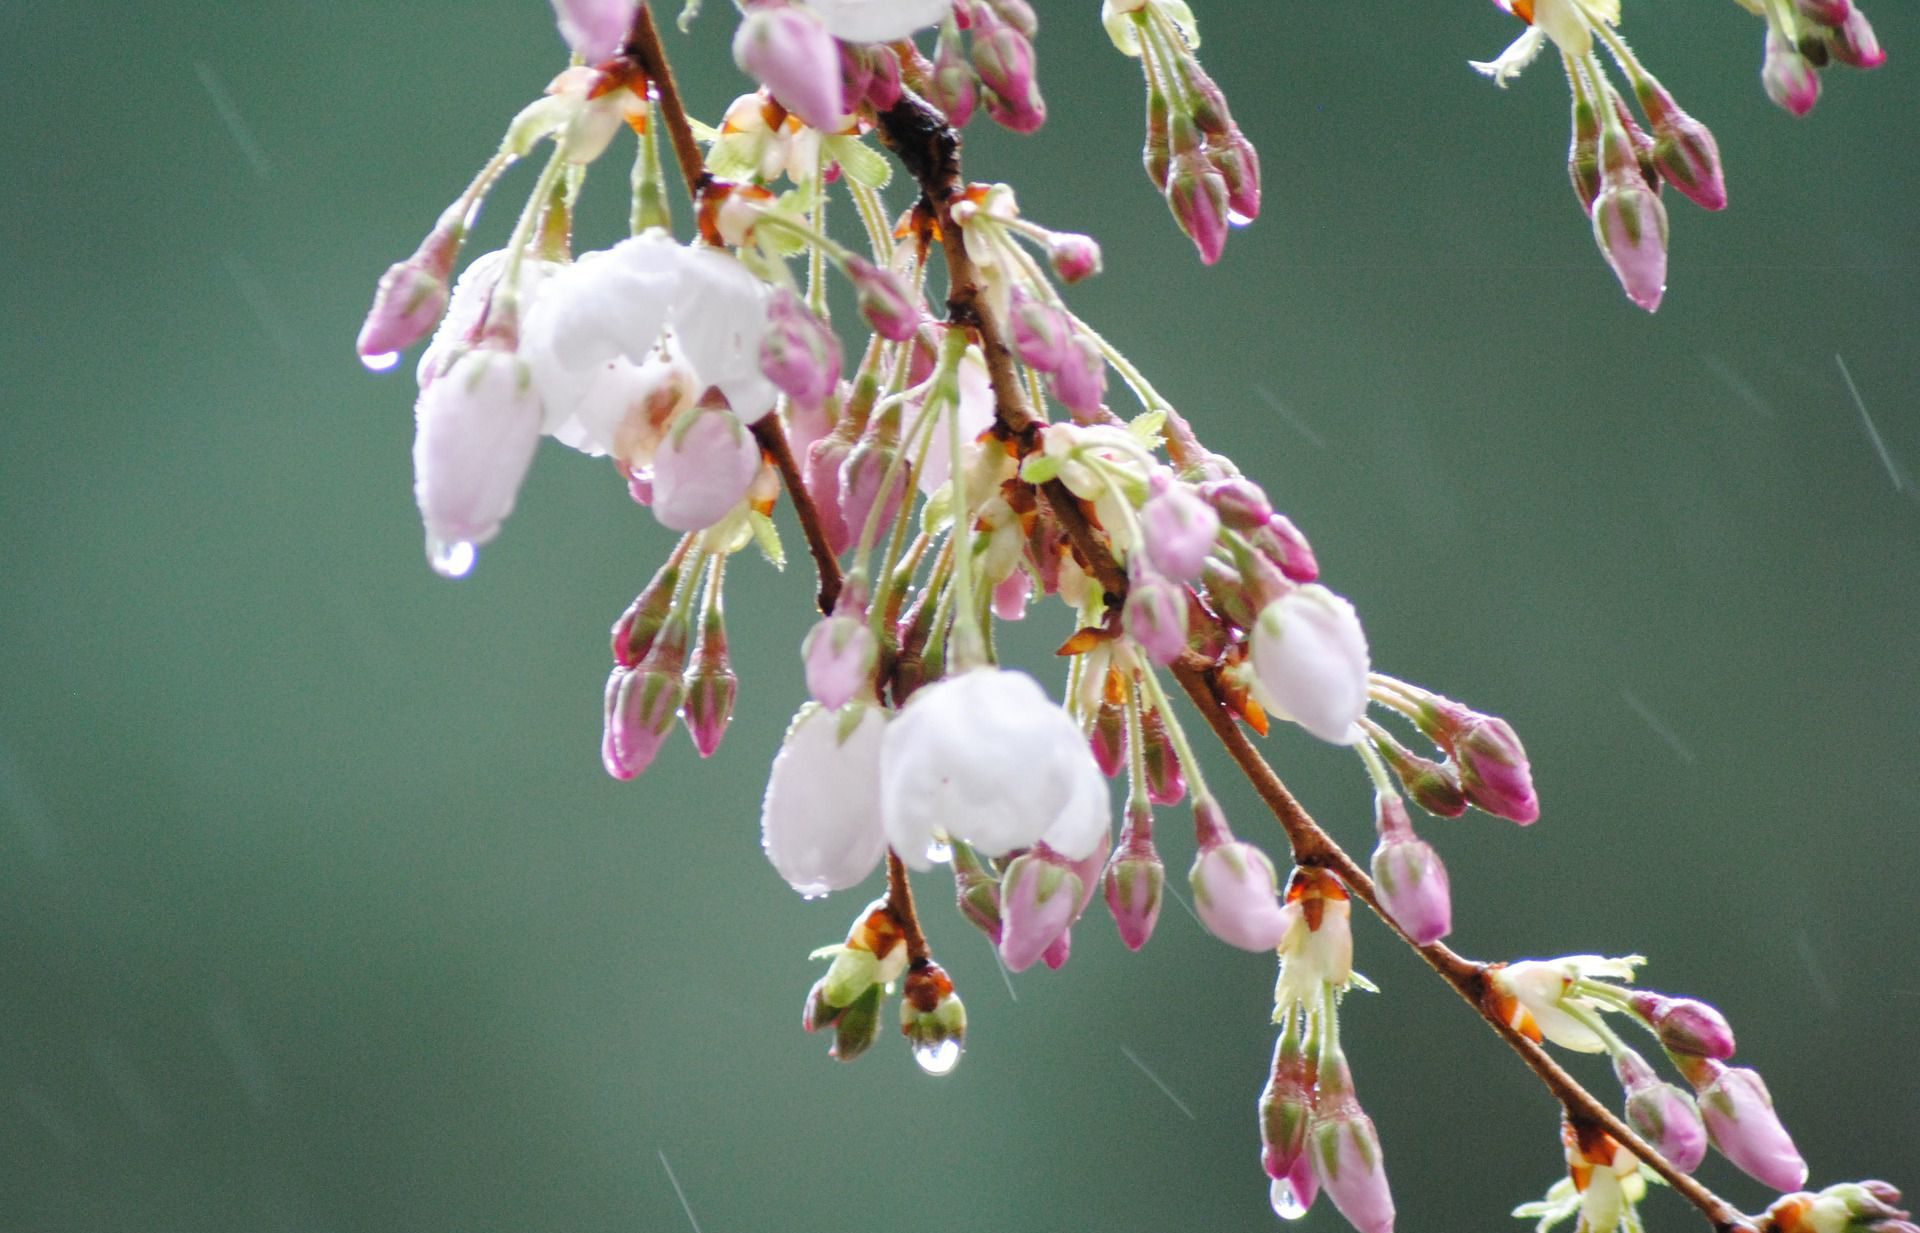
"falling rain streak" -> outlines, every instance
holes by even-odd
[[[1836,352],[1834,359],[1858,411],[1871,442],[1897,493],[1905,486],[1905,478],[1886,445],[1869,413],[1857,386],[1843,358]]]

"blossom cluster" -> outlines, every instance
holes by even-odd
[[[724,599],[731,559],[750,548],[785,564],[777,506],[789,503],[820,578],[820,609],[797,645],[807,694],[772,759],[760,816],[761,847],[776,875],[809,899],[885,880],[886,890],[860,910],[805,999],[801,1024],[849,1062],[874,1045],[897,992],[900,1028],[924,1070],[951,1071],[965,1049],[966,1010],[915,909],[912,877],[946,866],[959,915],[990,938],[1007,969],[1061,968],[1096,896],[1130,950],[1151,940],[1168,886],[1157,814],[1184,805],[1194,830],[1187,876],[1197,918],[1223,943],[1277,958],[1275,1058],[1259,1104],[1262,1156],[1276,1213],[1297,1217],[1323,1192],[1361,1233],[1390,1233],[1395,1218],[1380,1138],[1360,1104],[1339,1029],[1343,997],[1358,987],[1350,920],[1356,897],[1437,964],[1475,973],[1488,1015],[1525,1039],[1610,1054],[1627,1097],[1624,1124],[1570,1103],[1564,1142],[1574,1206],[1594,1233],[1633,1225],[1646,1168],[1691,1172],[1711,1144],[1776,1191],[1796,1190],[1807,1174],[1754,1071],[1729,1067],[1731,1031],[1704,1003],[1625,989],[1637,960],[1569,959],[1472,966],[1440,945],[1454,919],[1449,873],[1407,806],[1450,819],[1472,809],[1526,826],[1542,815],[1526,750],[1507,721],[1377,670],[1356,607],[1328,586],[1307,535],[1070,304],[1070,288],[1101,271],[1098,243],[1027,219],[1011,186],[960,179],[955,132],[978,111],[1019,133],[1047,118],[1036,75],[1037,16],[1026,0],[756,0],[742,4],[732,55],[755,84],[708,126],[685,112],[648,9],[629,0],[553,0],[573,62],[510,122],[498,152],[378,288],[358,348],[376,370],[430,335],[416,367],[414,486],[433,569],[458,578],[504,528],[542,437],[610,463],[613,477],[677,542],[613,627],[600,754],[613,778],[640,777],[682,726],[703,758],[721,747],[741,688],[729,655]],[[1665,285],[1663,180],[1712,209],[1726,204],[1714,142],[1625,50],[1604,0],[1511,0],[1530,30],[1487,71],[1503,82],[1551,39],[1575,87],[1574,184],[1630,297],[1652,309]],[[1147,175],[1206,264],[1260,207],[1259,158],[1196,57],[1200,33],[1182,0],[1106,0],[1103,27],[1147,81]],[[1172,698],[1173,682],[1230,746],[1279,722],[1353,753],[1374,791],[1371,876],[1311,822],[1289,821],[1290,872],[1231,828]],[[635,134],[629,235],[597,249],[575,244],[574,209],[592,173],[624,130]],[[1864,1190],[1781,1209],[1780,1233],[1898,1232],[1897,1193]],[[1848,62],[1865,62],[1872,32],[1847,2],[1768,4],[1768,21]],[[1060,690],[1001,660],[994,633],[1054,600],[1065,619]],[[543,142],[548,154],[505,245],[455,268],[478,209]],[[1604,1014],[1623,1014],[1652,1030],[1693,1093],[1665,1082],[1605,1024]],[[1627,75],[1653,136],[1638,128],[1593,52],[1600,41]],[[674,223],[662,135],[694,206],[684,240]],[[912,176],[907,203],[888,204],[889,151]],[[834,239],[828,213],[849,211],[863,242]],[[945,313],[927,302],[944,264]],[[838,278],[856,312],[831,311]]]

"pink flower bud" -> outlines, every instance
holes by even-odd
[[[1178,224],[1194,243],[1203,263],[1209,265],[1216,263],[1223,252],[1228,228],[1228,196],[1224,177],[1202,156],[1196,153],[1175,159],[1166,189],[1166,197]]]
[[[1042,961],[1049,970],[1059,970],[1068,961],[1071,951],[1071,924],[1054,939],[1042,954]]]
[[[1689,998],[1675,998],[1649,991],[1635,991],[1631,996],[1631,1006],[1654,1030],[1663,1046],[1673,1053],[1720,1060],[1730,1058],[1735,1051],[1735,1040],[1729,1023],[1717,1009],[1704,1002]]]
[[[845,272],[855,290],[860,310],[877,332],[890,341],[901,342],[914,337],[922,315],[908,290],[895,274],[856,256],[850,256],[845,263]]]
[[[1017,568],[993,588],[992,603],[995,616],[1004,621],[1016,621],[1024,618],[1032,584],[1031,576],[1023,569]]]
[[[841,505],[841,472],[853,446],[838,430],[817,441],[809,448],[805,468],[805,480],[808,491],[813,500],[828,545],[836,555],[843,553],[852,544],[852,534],[848,529]]]
[[[1178,660],[1186,648],[1188,614],[1184,587],[1149,569],[1135,569],[1124,604],[1123,621],[1128,634],[1153,661],[1167,666]]]
[[[863,49],[871,74],[864,92],[864,100],[877,112],[885,112],[898,103],[904,94],[899,60],[892,48],[884,46],[871,46]]]
[[[1827,32],[1826,42],[1834,58],[1847,65],[1861,69],[1874,69],[1885,63],[1886,56],[1866,15],[1857,7],[1850,10],[1843,22]]]
[[[1070,925],[1075,916],[1084,886],[1064,859],[1041,848],[1017,856],[1007,867],[1001,883],[1002,933],[998,944],[1002,959],[1009,971],[1022,971],[1036,963]]]
[[[1285,1028],[1276,1041],[1270,1075],[1257,1104],[1261,1126],[1263,1168],[1276,1183],[1285,1183],[1305,1156],[1313,1106],[1313,1092],[1315,1084],[1314,1060],[1302,1046],[1297,1016],[1289,1012]]]
[[[588,65],[598,64],[611,58],[620,49],[630,28],[636,5],[634,0],[551,0],[559,32],[572,50]]]
[[[615,779],[628,780],[640,775],[651,764],[670,733],[684,695],[682,674],[685,646],[683,633],[671,647],[663,636],[640,665],[631,669],[616,667],[608,679],[602,750],[604,767]]]
[[[625,667],[633,667],[646,655],[667,617],[680,576],[679,566],[668,562],[660,570],[614,623],[611,633],[612,656],[616,664]]]
[[[1793,0],[1793,7],[1799,14],[1815,24],[1827,26],[1838,26],[1844,23],[1853,10],[1851,0]]]
[[[714,408],[696,408],[681,417],[654,458],[652,512],[662,525],[678,531],[701,531],[719,521],[744,499],[761,466],[761,452],[753,437],[732,413]]]
[[[1667,262],[1667,215],[1658,197],[1635,175],[1632,181],[1609,174],[1604,177],[1602,190],[1593,205],[1592,221],[1595,240],[1631,301],[1650,312],[1657,310],[1665,291]]]
[[[1434,849],[1415,835],[1400,797],[1390,792],[1376,795],[1376,823],[1381,840],[1372,857],[1371,869],[1381,904],[1392,921],[1418,945],[1428,945],[1450,933],[1451,915],[1449,884],[1446,869]]]
[[[957,26],[950,22],[944,25],[936,43],[929,89],[930,100],[946,114],[949,123],[956,129],[965,127],[977,105],[977,79],[963,52]]]
[[[1367,707],[1368,648],[1358,618],[1349,602],[1315,583],[1300,586],[1261,610],[1251,637],[1251,661],[1255,673],[1255,697],[1273,715],[1295,722],[1320,739],[1336,744],[1351,744],[1359,732],[1357,723]]]
[[[1589,214],[1600,189],[1600,153],[1599,149],[1600,127],[1596,110],[1583,92],[1575,91],[1573,97],[1572,125],[1568,161],[1569,178],[1583,211]]]
[[[1169,180],[1171,159],[1168,108],[1164,95],[1150,87],[1147,98],[1147,116],[1146,135],[1142,153],[1143,166],[1150,181],[1156,190],[1165,194]]]
[[[1100,274],[1102,267],[1102,256],[1100,246],[1092,237],[1080,233],[1054,232],[1049,234],[1047,252],[1052,269],[1062,282],[1071,285]]]
[[[541,408],[525,363],[513,354],[482,345],[462,354],[445,373],[421,391],[416,407],[416,432],[413,449],[416,500],[431,545],[480,544],[492,539],[512,509],[538,444]]]
[[[898,409],[891,410],[872,421],[847,456],[839,476],[841,510],[849,541],[856,540],[871,517],[876,503],[881,504],[878,525],[883,528],[892,525],[911,486],[910,467],[895,468],[890,487],[883,494],[882,487],[898,453]]]
[[[737,678],[730,665],[725,630],[718,602],[708,608],[683,682],[685,698],[682,713],[683,721],[701,758],[710,757],[720,745],[731,717],[738,690]]]
[[[1218,538],[1221,520],[1215,509],[1190,487],[1156,476],[1155,491],[1140,508],[1140,522],[1146,553],[1156,569],[1170,579],[1189,583],[1198,577]]]
[[[1459,765],[1461,784],[1469,802],[1486,812],[1527,826],[1539,818],[1539,803],[1533,787],[1528,759],[1516,733],[1504,719],[1475,713],[1454,735],[1452,747]]]
[[[1211,161],[1222,177],[1226,191],[1229,223],[1244,225],[1254,220],[1260,212],[1261,198],[1260,170],[1257,150],[1235,126],[1230,132],[1225,142],[1211,148]]]
[[[1223,941],[1254,953],[1277,949],[1292,921],[1281,911],[1274,868],[1266,854],[1251,844],[1229,839],[1202,850],[1189,874],[1197,914],[1207,929]]]
[[[1641,78],[1636,84],[1636,95],[1653,128],[1653,161],[1661,176],[1680,192],[1708,210],[1721,210],[1728,204],[1722,164],[1715,139],[1709,129],[1681,109],[1666,90],[1650,78]]]
[[[1244,533],[1252,532],[1265,524],[1275,514],[1263,490],[1252,481],[1237,476],[1232,478],[1209,480],[1198,487],[1198,493],[1217,513],[1221,522],[1232,529]]]
[[[1797,117],[1806,115],[1818,101],[1821,88],[1819,76],[1814,68],[1793,44],[1769,26],[1766,38],[1761,77],[1764,89],[1775,103]]]
[[[1284,515],[1275,513],[1264,524],[1248,533],[1249,542],[1268,560],[1277,566],[1284,577],[1293,582],[1304,583],[1316,581],[1319,573],[1316,557],[1308,541],[1293,522]]]
[[[389,268],[379,281],[372,305],[356,340],[356,351],[368,366],[377,370],[391,366],[400,352],[427,335],[444,315],[449,297],[446,271],[434,271],[418,254]]]
[[[768,331],[762,338],[759,357],[761,370],[797,407],[816,412],[823,409],[836,388],[842,371],[839,338],[791,292],[783,289],[775,293],[768,306]]]
[[[1010,345],[1021,362],[1043,373],[1053,373],[1068,361],[1073,337],[1071,326],[1060,311],[1016,286],[1011,293],[1008,327]]]
[[[871,691],[872,674],[878,658],[878,643],[858,612],[823,619],[807,634],[802,650],[807,686],[812,697],[828,709],[838,709],[856,696]]]
[[[1692,1173],[1705,1158],[1708,1145],[1706,1129],[1692,1098],[1676,1086],[1659,1080],[1652,1068],[1636,1054],[1628,1052],[1614,1058],[1616,1073],[1627,1096],[1625,1111],[1627,1121],[1681,1172]]]
[[[752,8],[745,14],[733,40],[733,56],[740,69],[764,84],[782,105],[812,128],[828,133],[838,131],[847,111],[838,45],[811,7],[782,5]]]
[[[1707,1058],[1690,1068],[1687,1076],[1696,1086],[1699,1109],[1712,1142],[1732,1163],[1758,1180],[1782,1193],[1799,1189],[1805,1182],[1809,1170],[1772,1106],[1771,1097],[1759,1073],[1749,1068],[1729,1068]]]
[[[1017,29],[993,16],[987,8],[976,9],[970,49],[973,67],[989,94],[987,98],[989,112],[997,122],[1015,132],[1032,132],[1044,122],[1045,110],[1035,79],[1034,49],[1031,40]]]
[[[1271,1180],[1269,1192],[1270,1205],[1276,1216],[1289,1221],[1301,1219],[1312,1206],[1319,1192],[1319,1181],[1314,1172],[1311,1156],[1303,1153],[1296,1161],[1286,1177]]]
[[[1091,340],[1075,334],[1064,351],[1059,368],[1049,375],[1049,387],[1054,397],[1078,419],[1087,419],[1097,415],[1102,409],[1106,383],[1105,361]]]
[[[1412,753],[1396,743],[1382,742],[1379,748],[1382,756],[1413,800],[1429,813],[1442,817],[1459,817],[1469,804],[1451,762],[1444,765]]]
[[[1381,1147],[1375,1127],[1354,1098],[1348,1081],[1330,1092],[1323,1072],[1319,1103],[1310,1131],[1310,1149],[1315,1173],[1340,1212],[1359,1233],[1392,1233],[1395,1211],[1386,1175]]]
[[[1151,839],[1151,812],[1142,810],[1142,818],[1129,817],[1118,846],[1104,872],[1105,899],[1123,942],[1131,950],[1141,950],[1153,933],[1163,901],[1165,867]]]
[[[1168,736],[1164,719],[1158,707],[1144,710],[1142,717],[1142,756],[1145,764],[1148,802],[1157,805],[1170,805],[1179,803],[1185,797],[1186,785],[1178,756]]]
[[[1124,708],[1119,705],[1103,702],[1098,710],[1090,736],[1090,745],[1097,767],[1110,779],[1124,772],[1127,765],[1127,727]]]

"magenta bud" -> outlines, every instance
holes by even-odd
[[[1307,583],[1316,581],[1319,575],[1317,559],[1307,539],[1294,523],[1284,515],[1276,513],[1262,526],[1248,533],[1249,542],[1268,560],[1278,567],[1282,575],[1292,582]]]
[[[1041,848],[1017,856],[1007,867],[1001,882],[1002,933],[998,944],[1002,959],[1009,971],[1022,971],[1039,961],[1069,927],[1077,913],[1083,885],[1064,859]]]
[[[1079,420],[1087,420],[1098,415],[1102,409],[1106,383],[1105,361],[1094,344],[1079,334],[1074,334],[1064,351],[1060,367],[1049,375],[1049,387],[1055,398]]]
[[[697,750],[702,758],[710,757],[720,745],[731,717],[738,690],[737,676],[726,666],[708,667],[697,663],[686,676],[683,719]]]
[[[1158,708],[1144,710],[1142,717],[1142,755],[1145,765],[1148,801],[1156,805],[1171,805],[1179,803],[1185,797],[1186,785],[1178,755],[1168,735],[1163,717]]]
[[[1739,1168],[1780,1193],[1800,1189],[1809,1174],[1807,1166],[1773,1108],[1771,1097],[1760,1075],[1750,1068],[1729,1068],[1705,1058],[1688,1069],[1688,1079],[1695,1084],[1699,1109],[1712,1144]]]
[[[1202,849],[1189,874],[1197,914],[1209,932],[1232,945],[1253,952],[1271,951],[1278,947],[1290,925],[1290,919],[1281,912],[1274,869],[1268,856],[1254,845],[1229,839]]]
[[[1590,101],[1579,92],[1574,93],[1572,131],[1568,156],[1568,173],[1573,188],[1583,210],[1590,214],[1593,203],[1599,192],[1601,180],[1599,142],[1600,129],[1596,112]]]
[[[680,575],[678,566],[670,562],[661,568],[615,622],[611,631],[611,648],[615,663],[624,667],[634,667],[646,655],[668,615]]]
[[[1716,142],[1710,130],[1678,107],[1668,92],[1649,78],[1642,78],[1635,91],[1653,127],[1653,161],[1660,175],[1681,193],[1708,210],[1721,210],[1727,205],[1723,168]]]
[[[1016,356],[1023,363],[1043,373],[1057,372],[1071,357],[1073,331],[1065,315],[1057,309],[1016,286],[1011,294],[1009,317],[1009,341]]]
[[[1461,785],[1469,802],[1484,811],[1526,826],[1539,818],[1539,805],[1531,779],[1529,762],[1517,734],[1506,721],[1497,717],[1475,714],[1455,733],[1453,748],[1459,764]]]
[[[1418,945],[1425,946],[1448,935],[1451,924],[1450,890],[1446,868],[1433,848],[1415,835],[1399,795],[1389,792],[1376,795],[1376,824],[1381,838],[1370,863],[1379,900],[1388,917]]]
[[[1097,275],[1102,271],[1102,254],[1098,243],[1091,237],[1080,233],[1054,232],[1049,235],[1047,245],[1048,258],[1054,272],[1064,283],[1072,285]]]
[[[911,486],[910,466],[894,468],[893,481],[882,493],[882,487],[887,484],[887,474],[898,454],[896,411],[890,411],[870,426],[847,455],[839,476],[841,510],[849,540],[858,538],[872,514],[876,503],[880,504],[878,527],[891,526]]]
[[[1071,925],[1068,925],[1042,953],[1041,960],[1049,970],[1059,970],[1067,962],[1071,952]]]
[[[1628,1122],[1677,1168],[1689,1174],[1705,1159],[1708,1144],[1705,1126],[1692,1098],[1676,1086],[1659,1080],[1652,1068],[1636,1054],[1629,1051],[1614,1058],[1616,1074],[1627,1096],[1625,1111]]]
[[[379,369],[390,367],[397,354],[430,332],[445,313],[450,293],[444,271],[437,274],[423,263],[420,253],[389,268],[379,281],[374,300],[356,340],[356,352],[372,367]]]
[[[828,709],[836,710],[864,691],[870,691],[872,675],[878,659],[878,642],[858,613],[824,618],[812,628],[803,642],[802,653],[808,690],[813,698]]]
[[[1033,132],[1044,123],[1046,110],[1035,80],[1034,50],[1030,38],[1012,25],[988,15],[989,9],[976,8],[971,43],[971,62],[986,92],[984,100],[988,111],[996,122],[1016,133]]]
[[[1310,1132],[1310,1148],[1314,1172],[1339,1211],[1359,1233],[1393,1233],[1395,1210],[1384,1166],[1382,1151],[1375,1126],[1347,1091],[1333,1101],[1334,1110],[1317,1110]],[[1321,1104],[1330,1103],[1323,1088]]]
[[[1103,875],[1105,900],[1124,944],[1131,950],[1140,950],[1152,936],[1163,902],[1165,867],[1146,828],[1137,829],[1131,818]]]
[[[731,46],[736,64],[745,72],[765,85],[782,105],[811,127],[830,134],[838,130],[848,111],[839,47],[821,19],[807,6],[758,6],[745,13]]]
[[[1167,578],[1179,582],[1190,582],[1199,577],[1219,535],[1221,517],[1210,504],[1189,486],[1156,477],[1155,491],[1140,508],[1140,526],[1146,554],[1156,570]]]
[[[1089,739],[1095,761],[1103,773],[1110,778],[1118,776],[1127,766],[1127,728],[1124,708],[1120,705],[1103,702],[1099,708]]]
[[[907,288],[895,274],[856,256],[850,256],[845,263],[845,271],[855,290],[860,310],[876,331],[889,341],[902,342],[914,337],[922,315]]]
[[[629,30],[636,6],[633,0],[551,0],[559,31],[572,50],[591,66],[611,58],[619,49]]]
[[[1673,1053],[1722,1060],[1731,1057],[1735,1051],[1735,1040],[1729,1023],[1715,1007],[1696,999],[1671,997],[1650,991],[1636,991],[1631,996],[1632,1009],[1652,1027],[1663,1046]]]
[[[1032,133],[1044,125],[1047,113],[1044,101],[1036,89],[1025,98],[1011,99],[983,87],[982,102],[988,115],[999,125],[1011,132],[1022,134]]]
[[[949,123],[957,129],[965,126],[975,110],[978,99],[976,74],[961,50],[961,40],[956,24],[950,21],[944,24],[936,43],[932,74],[928,82],[930,98],[946,115]]]
[[[1188,614],[1184,587],[1147,568],[1136,568],[1124,603],[1123,622],[1128,634],[1153,661],[1163,665],[1171,665],[1186,651]]]
[[[762,373],[800,409],[816,413],[823,409],[838,385],[842,363],[839,340],[791,291],[781,289],[773,295],[767,310],[768,327],[760,346],[759,362]]]
[[[1224,250],[1228,224],[1227,190],[1224,178],[1199,154],[1176,157],[1166,190],[1167,201],[1179,225],[1194,243],[1203,263],[1209,265],[1216,263]]]
[[[1289,1013],[1286,1026],[1277,1039],[1269,1078],[1257,1102],[1261,1128],[1263,1168],[1275,1182],[1286,1182],[1306,1155],[1308,1133],[1312,1117],[1315,1080],[1313,1059],[1302,1046],[1295,1016]]]
[[[1667,216],[1659,198],[1642,183],[1634,182],[1605,186],[1593,204],[1592,221],[1595,240],[1627,295],[1635,304],[1650,312],[1657,310],[1665,291],[1667,262]]]
[[[1796,116],[1805,116],[1818,101],[1821,88],[1819,77],[1814,67],[1795,46],[1769,27],[1766,39],[1761,76],[1764,90],[1776,104]]]
[[[1275,1214],[1285,1220],[1297,1220],[1304,1216],[1312,1206],[1319,1192],[1319,1182],[1314,1172],[1310,1155],[1303,1153],[1285,1178],[1276,1178],[1271,1181],[1269,1192],[1270,1205]]]
[[[1844,23],[1853,10],[1851,0],[1792,0],[1794,9],[1802,16],[1815,24],[1836,27]]]
[[[1468,801],[1452,763],[1441,764],[1412,753],[1394,743],[1382,742],[1379,746],[1380,752],[1410,797],[1427,812],[1440,817],[1458,817],[1467,809]]]
[[[1826,43],[1834,58],[1847,65],[1861,69],[1874,69],[1885,63],[1886,56],[1866,15],[1859,8],[1853,8],[1839,25],[1826,33]]]
[[[1263,490],[1252,481],[1237,477],[1207,481],[1199,486],[1198,493],[1218,514],[1221,522],[1232,529],[1244,533],[1252,532],[1262,526],[1275,514]]]
[[[842,512],[841,495],[841,472],[853,447],[838,431],[815,441],[808,451],[804,474],[807,490],[814,503],[825,538],[831,550],[837,555],[844,552],[851,544],[852,536]]]
[[[608,679],[602,750],[604,766],[612,777],[623,780],[635,778],[651,764],[670,733],[685,691],[679,664],[666,662],[671,657],[655,655],[661,649],[657,643],[647,662],[635,669],[616,667]]]
[[[1231,223],[1243,225],[1258,217],[1261,201],[1260,169],[1257,151],[1238,129],[1233,128],[1224,144],[1212,148],[1212,162],[1223,178],[1227,195],[1228,218]]]

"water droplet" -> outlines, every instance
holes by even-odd
[[[1233,227],[1245,227],[1254,221],[1253,217],[1231,210],[1227,211],[1227,220]]]
[[[809,889],[802,892],[801,896],[804,901],[812,902],[822,900],[827,897],[828,892],[823,889]]]
[[[471,571],[477,558],[477,549],[471,542],[462,540],[450,541],[440,541],[429,535],[426,547],[428,563],[435,573],[444,578],[455,579],[464,577]]]
[[[360,358],[362,363],[370,372],[384,372],[396,366],[401,354],[397,351],[390,351],[373,354],[363,354]]]
[[[1270,1201],[1272,1209],[1279,1218],[1291,1221],[1299,1220],[1306,1215],[1308,1208],[1301,1203],[1289,1181],[1277,1179],[1271,1182],[1270,1191]]]
[[[938,1076],[951,1072],[959,1061],[962,1051],[960,1043],[951,1037],[934,1042],[916,1045],[913,1049],[914,1060],[926,1074]]]
[[[926,854],[927,859],[931,862],[937,864],[945,864],[950,862],[952,858],[952,848],[949,842],[937,839],[930,842]]]

